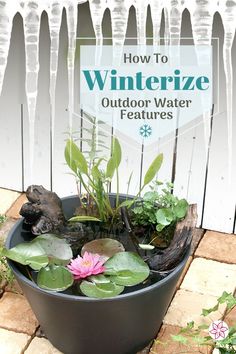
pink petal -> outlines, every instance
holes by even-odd
[[[98,268],[103,267],[103,263],[101,262],[97,262],[94,266],[94,268]]]
[[[221,332],[226,332],[228,329],[226,327],[222,327],[221,330]]]
[[[223,321],[221,321],[220,323],[219,321],[218,327],[220,330],[223,326]]]
[[[95,264],[100,260],[100,256],[97,254],[92,254],[92,252],[90,256],[91,258],[91,259],[94,263]]]
[[[220,332],[220,336],[223,338],[225,338],[225,333],[224,332]]]
[[[86,261],[91,261],[92,259],[92,253],[89,253],[86,251],[83,256],[83,260]]]
[[[74,274],[74,279],[77,280],[81,279],[81,277],[79,276],[75,276]]]
[[[67,267],[71,272],[74,276],[75,279],[79,279],[88,277],[88,276],[93,274],[96,275],[101,273],[105,271],[105,269],[103,266],[106,260],[102,258],[97,254],[93,254],[86,251],[83,257],[78,256],[76,259],[71,260],[71,262]]]
[[[104,272],[105,270],[105,268],[100,268],[98,269],[94,269],[92,274],[96,275]]]

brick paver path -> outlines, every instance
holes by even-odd
[[[138,354],[175,354],[187,352],[187,348],[170,340],[172,334],[177,334],[181,326],[185,326],[189,321],[193,320],[198,323],[202,323],[202,317],[199,316],[201,309],[210,307],[216,303],[216,299],[224,291],[235,293],[236,287],[236,236],[209,231],[205,232],[202,230],[196,229],[193,242],[192,252],[180,281],[178,284],[175,295],[165,317],[164,322],[156,340],[151,347],[145,349]],[[59,350],[53,347],[47,339],[38,337],[38,323],[29,305],[17,285],[13,289],[2,282],[1,287],[0,310],[0,354],[60,354]],[[19,210],[21,206],[26,200],[25,196],[15,192],[0,189],[0,213],[8,216],[7,220],[0,228],[0,243],[4,240],[8,231],[19,217]],[[191,347],[187,353],[198,353],[207,354],[211,352],[208,348]],[[236,308],[225,321],[230,325],[236,324]],[[223,305],[215,315],[216,320],[222,318],[224,311]],[[14,292],[17,287],[18,293]]]

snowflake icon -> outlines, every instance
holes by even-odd
[[[139,131],[140,135],[145,138],[146,138],[150,137],[152,133],[152,129],[150,125],[146,124],[144,124],[140,127]]]
[[[212,338],[217,341],[217,340],[221,340],[224,339],[228,336],[229,328],[227,324],[221,320],[217,321],[215,321],[210,325],[209,329],[209,333]]]

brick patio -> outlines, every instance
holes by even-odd
[[[224,291],[235,293],[236,288],[236,236],[232,235],[196,229],[193,242],[192,253],[179,283],[174,297],[165,317],[163,325],[156,340],[151,347],[145,349],[138,354],[146,354],[149,352],[153,354],[175,354],[187,352],[186,347],[170,340],[172,334],[177,334],[181,326],[185,326],[191,319],[198,323],[202,323],[203,319],[200,315],[201,309],[210,307],[216,303],[217,298]],[[22,293],[15,293],[16,285],[12,288],[2,282],[1,287],[2,288],[0,302],[0,354],[57,354],[61,353],[57,349],[53,347],[47,339],[38,337],[38,323],[25,298]],[[26,200],[25,196],[16,192],[0,189],[0,214],[7,214],[7,219],[4,224],[0,227],[0,242],[4,240],[8,231],[19,217],[19,210],[21,206]],[[199,349],[197,346],[189,348],[187,353],[201,353],[206,354],[210,353],[210,349],[204,348]],[[225,321],[230,325],[236,322],[236,308]],[[225,308],[221,306],[218,313],[214,314],[213,318],[218,319],[223,318]]]

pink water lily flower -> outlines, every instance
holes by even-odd
[[[95,275],[103,273],[105,271],[105,267],[102,265],[105,263],[106,259],[104,259],[100,256],[98,254],[94,254],[89,252],[85,252],[83,256],[84,257],[79,256],[75,259],[70,261],[72,262],[67,266],[67,267],[73,275],[75,280],[82,279],[87,277],[91,275]]]

